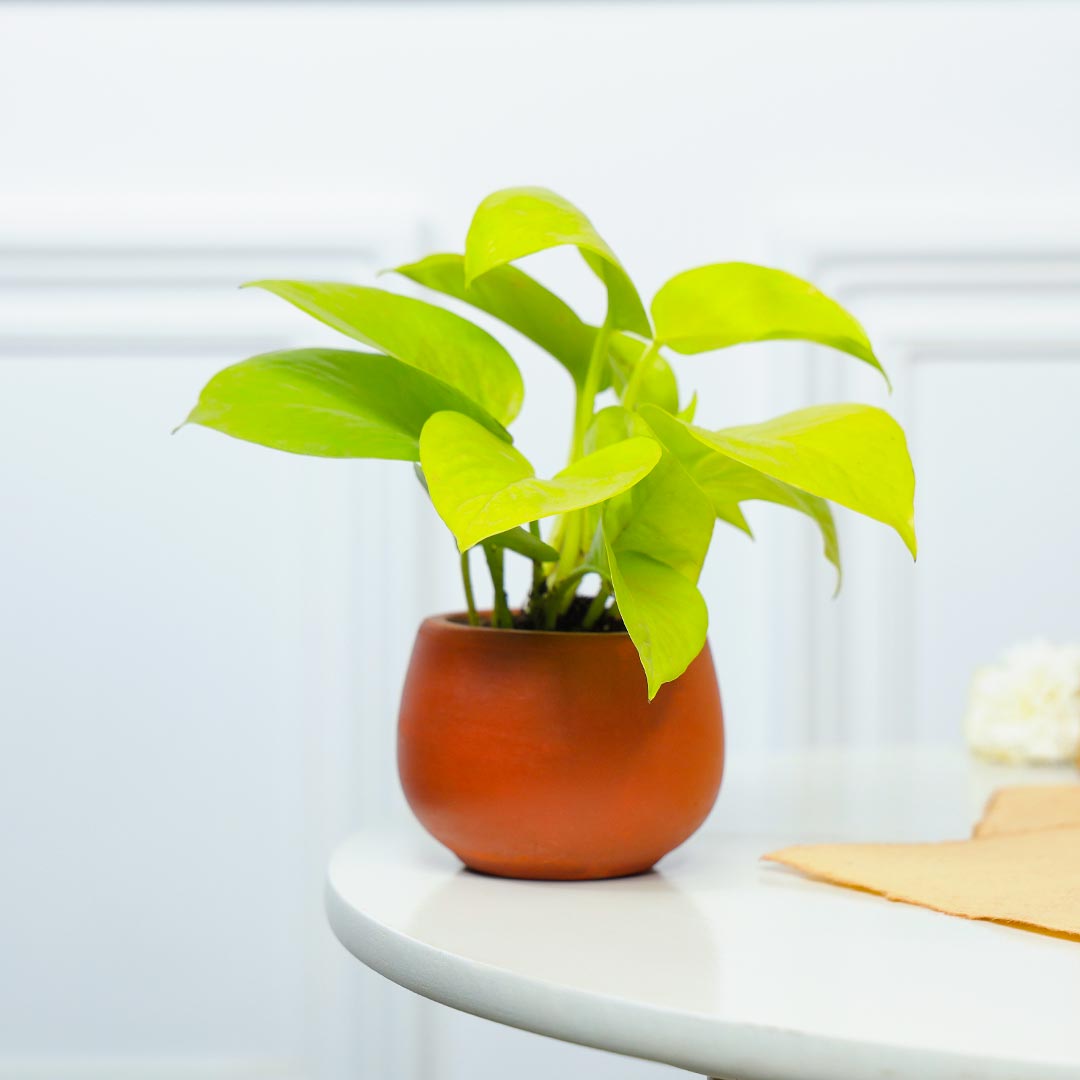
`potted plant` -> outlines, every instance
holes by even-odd
[[[479,204],[461,254],[437,254],[396,271],[416,284],[492,315],[548,352],[568,372],[574,388],[573,434],[566,469],[541,480],[508,431],[524,399],[522,378],[507,348],[480,327],[442,306],[371,286],[274,280],[255,283],[367,347],[365,351],[310,348],[259,355],[221,371],[205,387],[187,421],[286,452],[337,458],[363,457],[410,461],[459,549],[467,611],[428,619],[420,627],[404,688],[399,723],[399,768],[406,796],[423,825],[474,869],[507,876],[560,879],[609,877],[643,871],[694,832],[714,805],[723,769],[721,700],[706,639],[707,613],[697,582],[717,519],[749,534],[741,505],[756,499],[781,504],[810,517],[821,533],[826,558],[841,569],[831,501],[893,527],[914,556],[913,472],[903,431],[885,411],[860,404],[818,405],[759,423],[716,430],[695,421],[696,400],[682,403],[668,354],[698,354],[745,342],[784,338],[820,342],[881,370],[864,330],[851,315],[808,283],[778,270],[741,263],[712,264],[678,274],[659,289],[647,311],[626,271],[584,214],[550,190],[524,188],[499,191]],[[557,245],[575,247],[606,289],[606,318],[593,326],[514,263]],[[531,588],[519,610],[504,595],[504,565],[512,557],[532,561]],[[468,556],[478,548],[491,574],[494,602],[491,612],[475,609]]]

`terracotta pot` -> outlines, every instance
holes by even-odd
[[[678,680],[664,686],[649,704],[645,677],[632,642],[625,633],[560,633],[469,627],[460,615],[428,618],[419,629],[404,687],[399,720],[398,761],[405,796],[421,824],[472,869],[501,876],[543,879],[588,879],[620,876],[646,871],[699,827],[715,802],[723,771],[723,727],[719,691],[708,645]]]

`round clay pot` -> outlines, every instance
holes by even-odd
[[[651,704],[637,652],[626,633],[571,633],[469,627],[460,615],[427,618],[420,626],[405,683],[399,717],[398,762],[404,793],[419,822],[470,868],[499,876],[540,879],[597,879],[643,872],[691,835],[703,822],[718,795],[723,765],[723,723],[718,686],[708,645],[679,679],[662,687]]]

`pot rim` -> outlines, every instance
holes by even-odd
[[[457,611],[427,615],[422,621],[422,625],[430,624],[454,630],[475,633],[528,636],[540,636],[558,638],[594,640],[610,639],[617,641],[629,640],[629,634],[625,627],[620,631],[548,630],[508,628],[479,625],[473,626],[468,624],[468,611]],[[477,609],[477,615],[491,616],[491,609]],[[518,609],[513,609],[514,614],[518,614]]]

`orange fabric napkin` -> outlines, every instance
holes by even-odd
[[[764,856],[766,860],[784,864],[822,881],[870,891],[892,899],[971,919],[996,921],[1080,938],[1080,785],[1061,787],[1030,787],[1002,789],[992,797],[971,840],[920,844],[825,844],[790,847]]]
[[[992,795],[974,832],[975,838],[1001,834],[1069,826],[1080,827],[1080,784],[1052,786],[1020,786],[1000,789]]]

